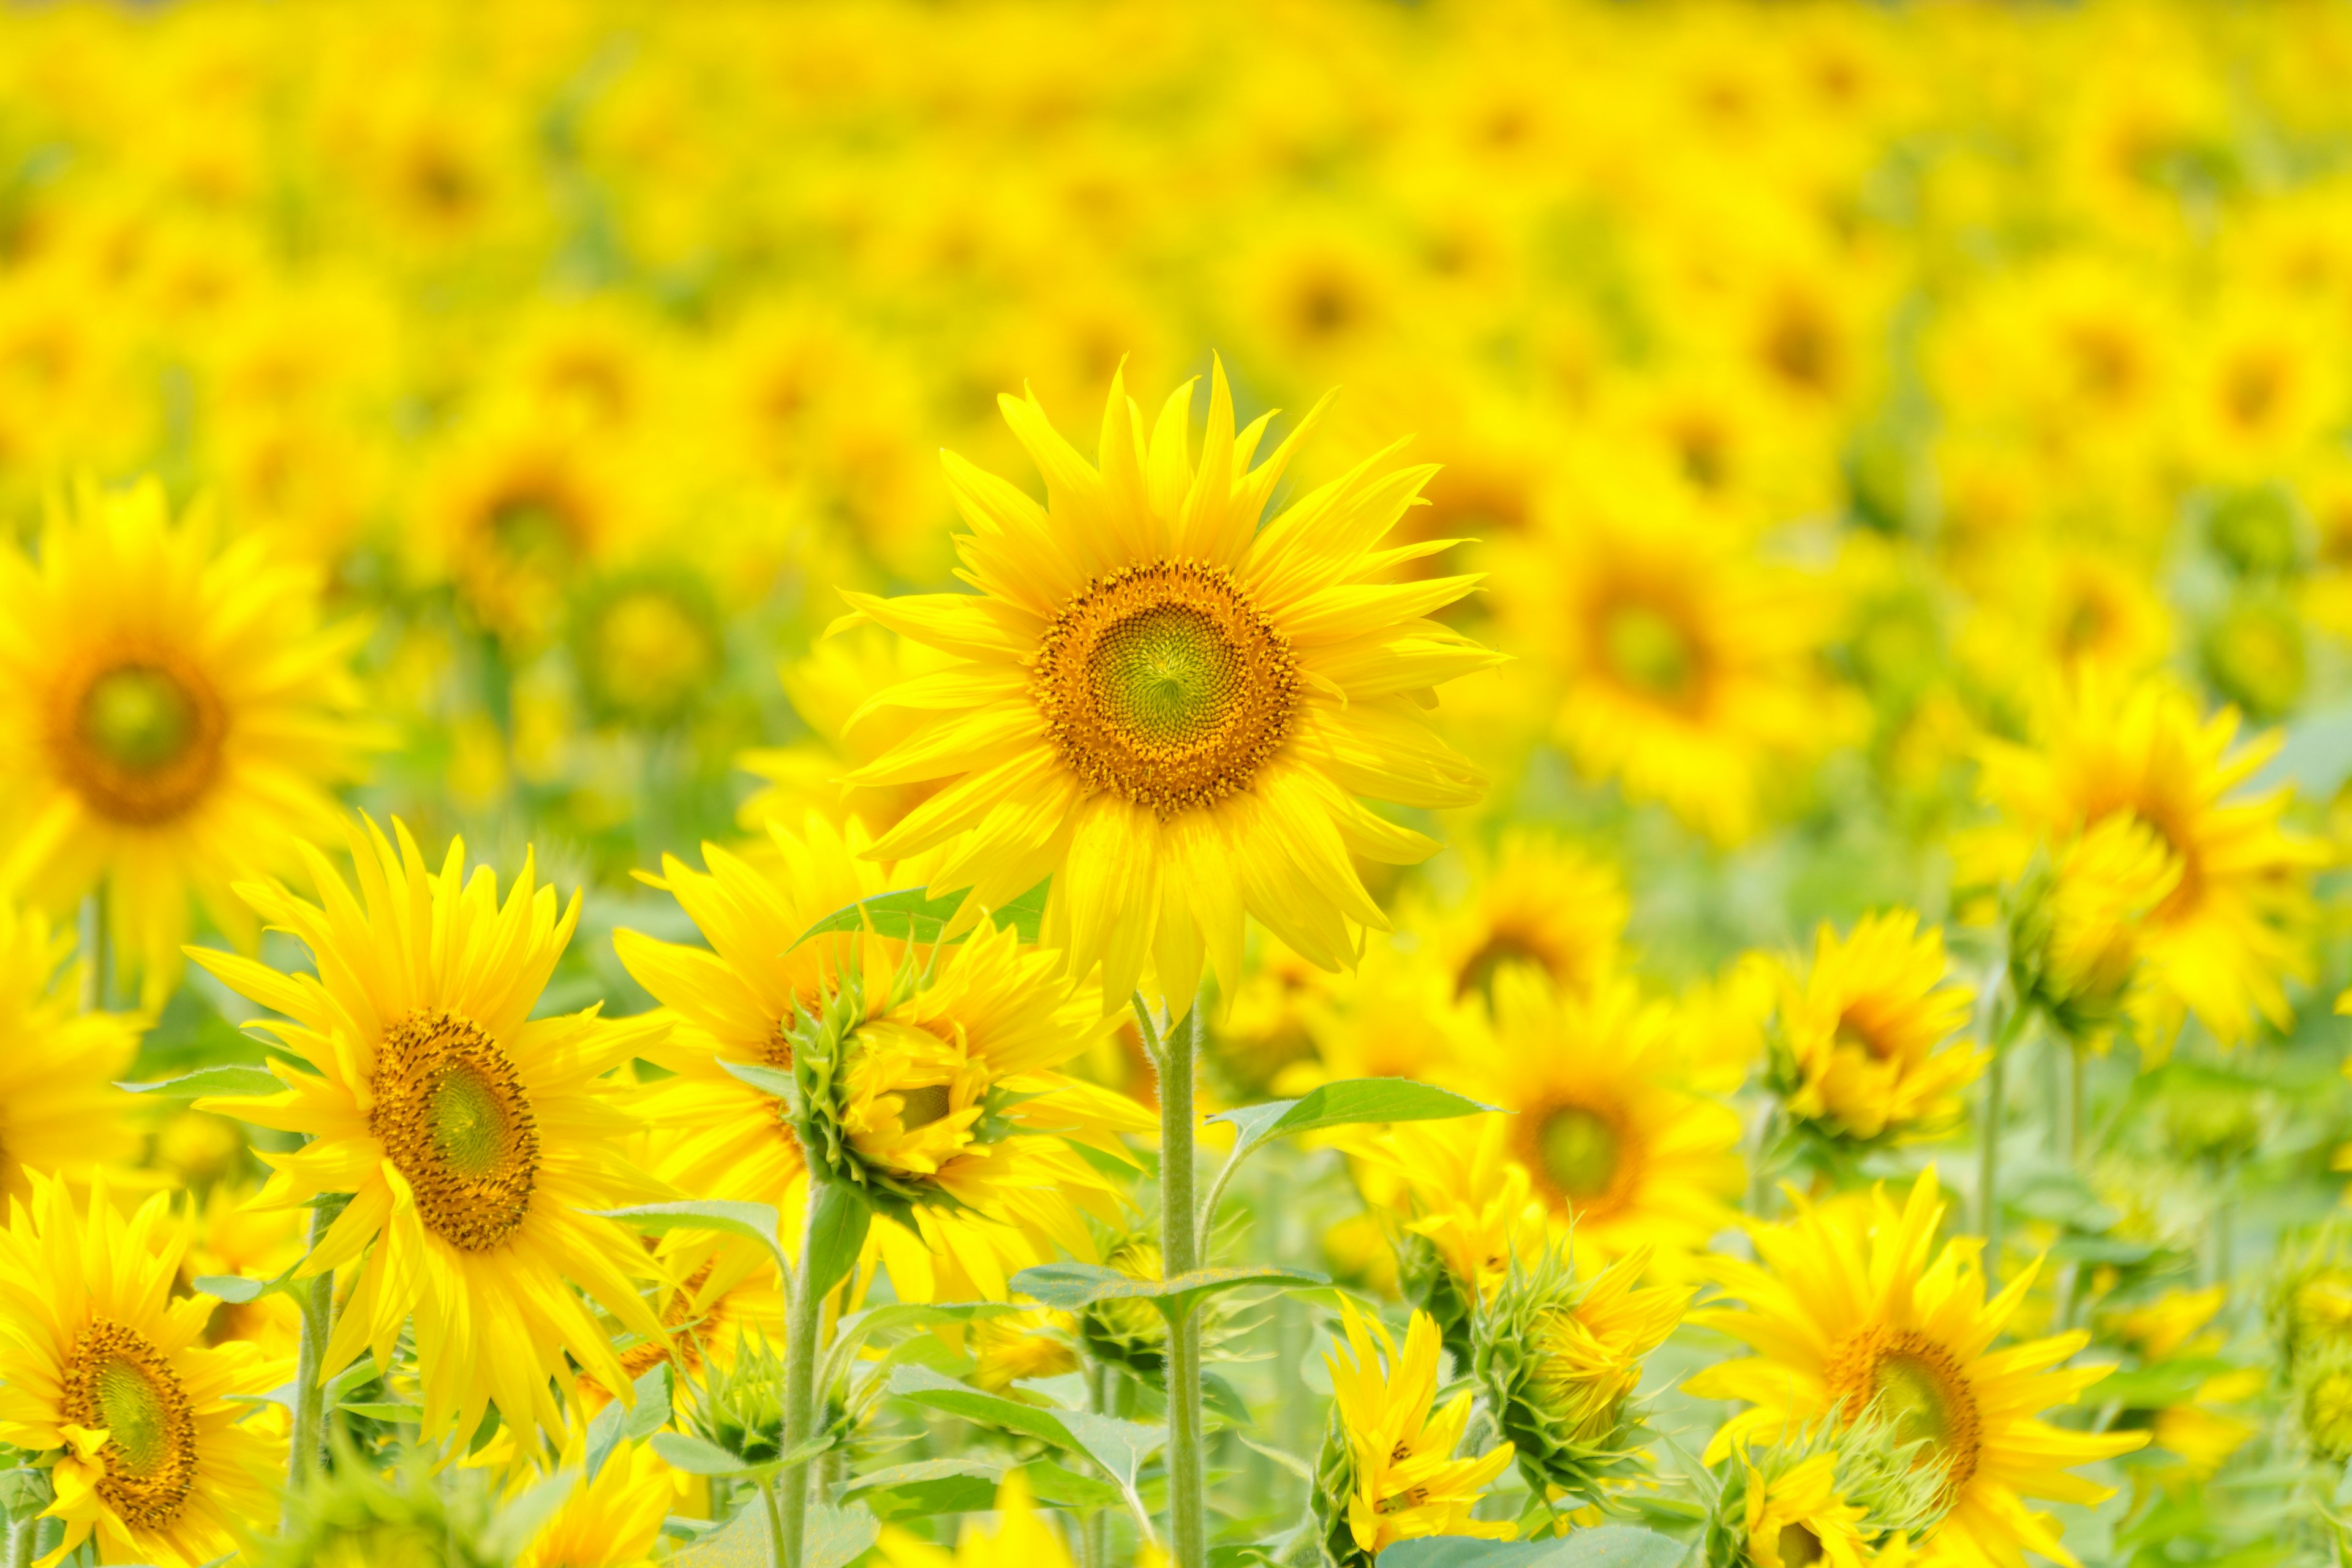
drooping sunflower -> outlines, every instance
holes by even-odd
[[[1524,1167],[1557,1222],[1571,1226],[1579,1263],[1606,1262],[1648,1242],[1657,1247],[1662,1264],[1699,1248],[1731,1219],[1727,1201],[1741,1190],[1740,1121],[1727,1106],[1686,1089],[1676,1021],[1669,1005],[1643,999],[1634,981],[1620,976],[1587,995],[1561,994],[1521,972],[1497,975],[1495,1023],[1454,1075],[1462,1088],[1483,1101],[1516,1113],[1506,1121],[1512,1157]]]
[[[1716,1265],[1727,1291],[1743,1306],[1704,1310],[1691,1316],[1748,1344],[1757,1355],[1708,1367],[1684,1385],[1696,1396],[1744,1401],[1750,1406],[1720,1427],[1706,1455],[1710,1463],[1754,1438],[1767,1439],[1831,1417],[1850,1423],[1875,1406],[1893,1421],[1895,1441],[1920,1444],[1914,1463],[1939,1473],[1948,1510],[1933,1539],[1937,1553],[1964,1563],[2011,1563],[2026,1549],[2072,1565],[2051,1517],[2031,1511],[2027,1498],[2094,1504],[2108,1490],[2067,1472],[2072,1467],[2131,1451],[2147,1442],[2146,1432],[2095,1434],[2063,1430],[2037,1419],[2034,1412],[2074,1398],[2112,1369],[2101,1365],[2062,1367],[2089,1339],[2080,1331],[1994,1350],[1993,1343],[2031,1288],[2031,1269],[1988,1301],[1975,1240],[1954,1240],[1930,1259],[1943,1207],[1932,1169],[1921,1174],[1900,1210],[1881,1189],[1816,1207],[1803,1201],[1790,1223],[1752,1229],[1761,1265],[1725,1259]]]
[[[1493,852],[1468,855],[1472,879],[1463,896],[1448,904],[1409,896],[1398,914],[1401,931],[1421,938],[1449,974],[1456,998],[1489,999],[1497,970],[1515,965],[1530,966],[1559,987],[1588,990],[1616,964],[1630,905],[1620,872],[1601,858],[1555,837],[1516,828],[1506,833]]]
[[[1974,996],[1970,987],[1948,983],[1948,963],[1939,929],[1919,931],[1916,911],[1899,910],[1865,917],[1843,938],[1825,922],[1817,932],[1812,961],[1802,980],[1785,971],[1779,1047],[1789,1114],[1821,1125],[1832,1135],[1867,1142],[1890,1134],[1918,1134],[1947,1125],[1961,1112],[1958,1093],[1982,1070],[1984,1053],[1951,1037],[1967,1021]]]
[[[1377,458],[1304,496],[1262,528],[1258,517],[1314,416],[1260,466],[1250,468],[1267,419],[1234,436],[1232,397],[1218,368],[1199,462],[1189,454],[1190,383],[1170,397],[1152,429],[1114,378],[1097,467],[1076,454],[1033,401],[1000,400],[1008,422],[1045,473],[1049,506],[950,456],[948,479],[972,531],[958,542],[975,595],[849,596],[855,615],[958,658],[949,668],[878,694],[873,707],[927,710],[930,721],[849,780],[859,786],[948,780],[868,851],[885,859],[945,845],[930,883],[997,907],[1052,875],[1044,936],[1083,978],[1100,971],[1104,1007],[1119,1007],[1150,960],[1165,995],[1190,998],[1206,962],[1228,992],[1241,981],[1244,911],[1322,968],[1345,966],[1362,930],[1388,927],[1349,858],[1414,862],[1436,846],[1369,810],[1358,795],[1430,808],[1468,805],[1480,792],[1476,771],[1435,738],[1421,710],[1437,684],[1495,663],[1496,656],[1426,616],[1468,592],[1472,579],[1391,580],[1411,553],[1381,547],[1433,469],[1383,470]]]
[[[676,1073],[646,1096],[662,1173],[686,1192],[768,1203],[797,1215],[807,1180],[807,1152],[784,1101],[728,1073],[727,1063],[793,1071],[801,1040],[814,1030],[844,1070],[824,1109],[831,1131],[821,1152],[907,1201],[884,1205],[901,1225],[876,1226],[871,1237],[902,1300],[969,1290],[1002,1297],[1010,1273],[1052,1258],[1056,1241],[1085,1257],[1093,1246],[1065,1190],[1108,1216],[1111,1187],[1058,1136],[1063,1132],[1118,1153],[1116,1133],[1153,1125],[1139,1106],[1059,1072],[1101,1032],[1091,1017],[1074,1017],[1069,986],[1040,973],[1045,956],[1019,950],[1009,929],[940,952],[863,932],[801,939],[822,918],[883,889],[862,826],[837,826],[811,812],[798,834],[771,826],[772,855],[757,863],[706,845],[707,873],[667,858],[661,879],[710,943],[708,949],[664,942],[625,930],[614,936],[624,964],[681,1020],[652,1058]],[[854,1016],[834,1017],[839,998],[852,989],[868,999]]]
[[[1988,742],[1980,791],[2003,812],[2004,822],[1962,846],[1963,879],[1986,884],[2010,880],[2026,867],[2037,844],[2063,845],[2112,816],[2128,815],[2153,830],[2179,868],[2178,882],[2144,919],[2140,945],[2158,1006],[2152,1026],[2159,1047],[2169,1040],[2185,1008],[2227,1047],[2244,1042],[2260,1018],[2283,1028],[2292,1018],[2284,982],[2308,976],[2312,871],[2326,859],[2324,847],[2281,826],[2288,792],[2233,799],[2278,749],[2275,732],[2237,747],[2238,716],[2227,710],[2201,721],[2189,694],[2159,677],[2126,687],[2086,667],[2047,694],[2032,743]]]
[[[321,902],[314,904],[273,883],[242,889],[258,913],[308,947],[319,973],[282,973],[238,955],[191,950],[214,975],[281,1017],[260,1025],[309,1068],[270,1064],[287,1089],[274,1096],[211,1098],[197,1104],[257,1124],[312,1136],[302,1149],[263,1155],[275,1171],[257,1203],[297,1207],[323,1194],[350,1194],[350,1201],[300,1269],[305,1276],[359,1264],[320,1367],[331,1377],[369,1348],[388,1367],[402,1325],[414,1317],[426,1440],[473,1434],[492,1403],[508,1426],[562,1436],[565,1415],[552,1391],[582,1370],[609,1389],[628,1387],[609,1339],[579,1290],[646,1340],[662,1340],[663,1327],[637,1293],[646,1255],[625,1231],[587,1213],[667,1195],[620,1154],[639,1120],[605,1077],[656,1038],[660,1022],[605,1022],[594,1012],[532,1019],[530,1012],[576,926],[579,897],[560,911],[554,889],[537,885],[530,858],[501,903],[489,868],[467,872],[462,840],[434,873],[402,823],[394,844],[372,820],[348,830],[358,892],[315,847],[303,850]]]
[[[173,520],[161,485],[151,479],[120,492],[85,486],[47,515],[36,557],[0,548],[0,745],[14,762],[0,780],[0,821],[12,846],[0,859],[0,878],[55,910],[103,888],[119,973],[143,973],[142,999],[157,1006],[177,981],[193,899],[216,927],[249,947],[259,928],[230,889],[236,880],[291,868],[293,837],[332,827],[334,785],[354,776],[373,732],[356,718],[362,700],[349,661],[362,627],[321,623],[316,570],[277,558],[257,536],[223,542],[207,510]]]
[[[1475,1458],[1455,1458],[1475,1396],[1465,1389],[1440,1409],[1433,1407],[1437,1390],[1441,1340],[1434,1321],[1425,1313],[1413,1313],[1401,1351],[1383,1325],[1363,1315],[1350,1301],[1343,1303],[1347,1343],[1326,1355],[1335,1394],[1318,1464],[1313,1505],[1328,1559],[1351,1568],[1366,1568],[1382,1550],[1399,1541],[1442,1534],[1507,1540],[1516,1532],[1509,1522],[1475,1520],[1471,1512],[1483,1492],[1512,1462],[1514,1450],[1507,1442]]]
[[[36,1174],[0,1235],[0,1439],[47,1462],[55,1500],[42,1516],[64,1521],[62,1541],[37,1566],[51,1568],[95,1536],[100,1560],[194,1568],[233,1552],[276,1514],[285,1443],[241,1396],[261,1395],[289,1374],[287,1364],[268,1363],[248,1344],[205,1348],[201,1338],[215,1303],[210,1296],[171,1294],[189,1231],[158,1194],[126,1220],[100,1186],[81,1214],[63,1183]]]
[[[135,1055],[142,1021],[138,1017],[79,1010],[79,966],[68,963],[74,942],[69,932],[53,931],[46,915],[0,900],[0,1039],[7,1043],[0,1054],[0,1199],[24,1196],[29,1190],[29,1173],[71,1173],[78,1180],[100,1166],[135,1156],[139,1142],[130,1098],[115,1087]]]

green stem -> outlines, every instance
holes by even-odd
[[[303,1287],[298,1298],[300,1318],[293,1430],[289,1451],[287,1507],[289,1518],[297,1500],[317,1467],[324,1441],[325,1352],[331,1335],[333,1310],[333,1271],[324,1269]],[[307,1250],[315,1253],[343,1208],[343,1201],[331,1198],[310,1210]]]
[[[2009,1054],[2023,1028],[2029,1012],[2021,1006],[2006,1019],[1993,1039],[1984,1079],[1983,1104],[1979,1121],[1979,1229],[1984,1239],[1983,1264],[1988,1281],[1998,1277],[2000,1242],[2000,1213],[1998,1190],[2000,1134],[2005,1108],[2006,1069]]]
[[[1108,1526],[1108,1510],[1097,1507],[1086,1511],[1081,1517],[1079,1543],[1081,1568],[1110,1568]],[[1088,1412],[1097,1415],[1106,1414],[1106,1383],[1108,1369],[1089,1356],[1085,1366]]]
[[[773,1562],[780,1567],[785,1563],[782,1527],[780,1520],[775,1483],[772,1478],[762,1476],[755,1479],[755,1485],[763,1502],[769,1527],[769,1536]]]
[[[817,1425],[815,1370],[819,1360],[824,1295],[813,1288],[814,1226],[818,1188],[810,1181],[799,1260],[787,1285],[789,1296],[782,1452],[789,1456],[812,1439]],[[780,1527],[776,1538],[776,1568],[801,1568],[810,1490],[810,1468],[806,1458],[782,1466],[778,1475]]]
[[[79,935],[86,963],[82,975],[81,1011],[88,1012],[101,1011],[107,1003],[111,956],[108,918],[109,910],[105,882],[101,880],[95,890],[84,898],[79,913]]]
[[[1172,1278],[1199,1268],[1198,1215],[1195,1201],[1193,1086],[1200,1022],[1197,999],[1184,1018],[1171,1025],[1162,1042],[1160,1083],[1163,1277]],[[1199,1320],[1189,1310],[1171,1320],[1167,1366],[1169,1524],[1174,1568],[1204,1568],[1206,1559]]]
[[[29,1568],[35,1558],[35,1543],[39,1526],[38,1517],[26,1517],[16,1524],[10,1531],[7,1562],[8,1568]]]
[[[1746,1208],[1751,1217],[1766,1221],[1772,1217],[1773,1190],[1768,1161],[1777,1132],[1780,1116],[1778,1100],[1769,1099],[1759,1112],[1749,1168]]]

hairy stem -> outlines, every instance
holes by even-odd
[[[1194,1185],[1193,1081],[1200,1031],[1200,1011],[1196,1001],[1184,1018],[1171,1024],[1162,1043],[1160,1078],[1161,1235],[1164,1276],[1171,1278],[1200,1267]],[[1199,1321],[1189,1310],[1171,1320],[1167,1366],[1169,1528],[1175,1568],[1203,1568],[1206,1558]]]
[[[318,1464],[324,1439],[324,1357],[332,1330],[333,1280],[331,1270],[323,1270],[301,1288],[299,1300],[300,1318],[293,1430],[289,1450],[287,1506],[289,1512]],[[341,1211],[344,1201],[331,1198],[312,1208],[308,1233],[308,1250],[316,1251]]]
[[[35,1558],[36,1538],[39,1529],[38,1516],[30,1516],[16,1523],[10,1531],[6,1568],[29,1568]]]
[[[785,1562],[782,1527],[780,1520],[775,1481],[772,1477],[761,1476],[754,1480],[766,1513],[772,1560],[778,1568],[782,1568]]]
[[[824,1296],[814,1287],[813,1264],[815,1243],[814,1230],[818,1188],[814,1179],[810,1182],[798,1262],[787,1285],[789,1298],[782,1453],[790,1456],[813,1438],[817,1426],[816,1367],[820,1357]],[[811,1476],[806,1458],[784,1464],[777,1478],[780,1526],[777,1536],[776,1568],[799,1568],[803,1562]]]

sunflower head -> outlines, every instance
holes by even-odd
[[[1916,1443],[1904,1441],[1892,1423],[1874,1406],[1851,1423],[1822,1422],[1761,1449],[1738,1454],[1711,1510],[1706,1536],[1706,1562],[1727,1568],[1805,1568],[1819,1563],[1836,1568],[1862,1568],[1878,1547],[1894,1538],[1915,1539],[1934,1528],[1947,1509],[1942,1489],[1932,1475],[1914,1464]]]
[[[1123,1367],[1147,1379],[1159,1379],[1163,1370],[1167,1343],[1168,1321],[1151,1302],[1129,1298],[1100,1301],[1083,1309],[1078,1318],[1080,1342],[1093,1359]],[[1163,1258],[1159,1246],[1139,1234],[1119,1240],[1104,1251],[1104,1264],[1129,1278],[1155,1280],[1163,1277]]]
[[[1920,931],[1915,911],[1897,910],[1865,918],[1843,938],[1826,923],[1818,933],[1811,968],[1801,980],[1789,973],[1773,1051],[1774,1077],[1790,1114],[1818,1135],[1849,1146],[1936,1131],[1960,1114],[1958,1091],[1976,1078],[1984,1056],[1952,1037],[1967,1020],[1973,993],[1966,986],[1948,984],[1948,963],[1940,931]]]
[[[2011,971],[2019,995],[2042,1005],[2070,1040],[2101,1043],[2126,1015],[2140,979],[2147,919],[2176,890],[2183,866],[2159,833],[2133,814],[2120,811],[2102,818],[2028,870],[2010,900]]]
[[[2278,1347],[2283,1373],[2292,1378],[2309,1362],[2352,1354],[2352,1233],[2340,1224],[2330,1224],[2296,1251],[2284,1256],[2272,1277],[2266,1299],[2266,1316],[2273,1342]]]
[[[1589,1279],[1578,1279],[1564,1251],[1548,1247],[1532,1265],[1514,1257],[1508,1273],[1475,1316],[1473,1368],[1534,1488],[1558,1488],[1576,1507],[1601,1500],[1603,1479],[1634,1474],[1642,1468],[1642,1409],[1633,1397],[1644,1359],[1678,1323],[1686,1291],[1635,1286],[1650,1258],[1646,1248],[1632,1253]]]
[[[650,728],[671,727],[688,716],[719,672],[725,656],[719,610],[708,585],[691,571],[645,571],[603,578],[582,592],[574,603],[570,638],[574,668],[590,710],[602,720]]]

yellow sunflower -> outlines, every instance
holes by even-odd
[[[1836,1487],[1837,1453],[1825,1451],[1799,1461],[1776,1476],[1766,1477],[1746,1455],[1741,1458],[1745,1485],[1743,1529],[1747,1558],[1758,1568],[1806,1568],[1818,1562],[1832,1568],[1859,1568],[1872,1557],[1860,1528],[1866,1510],[1845,1500]]]
[[[397,848],[372,821],[348,831],[359,892],[313,847],[303,850],[321,901],[312,905],[276,883],[242,889],[268,922],[303,942],[320,973],[285,974],[237,955],[191,950],[214,975],[284,1019],[260,1024],[310,1069],[270,1064],[287,1089],[276,1095],[198,1101],[254,1124],[311,1136],[304,1148],[263,1155],[275,1173],[256,1203],[296,1207],[324,1193],[351,1199],[300,1269],[306,1277],[361,1262],[326,1349],[320,1375],[331,1377],[367,1349],[387,1368],[403,1324],[414,1317],[426,1440],[474,1433],[492,1403],[509,1426],[562,1436],[565,1415],[553,1393],[581,1369],[609,1388],[626,1388],[609,1335],[572,1288],[578,1285],[632,1332],[657,1341],[664,1331],[635,1285],[648,1260],[628,1234],[585,1213],[667,1195],[620,1156],[638,1120],[605,1076],[646,1048],[661,1024],[604,1022],[594,1012],[533,1019],[530,1012],[577,924],[579,897],[560,910],[554,889],[536,886],[530,857],[502,903],[488,868],[467,876],[463,842],[454,840],[439,873],[432,872],[404,825],[394,822]]]
[[[1402,1352],[1382,1324],[1343,1304],[1347,1345],[1326,1355],[1335,1395],[1318,1471],[1315,1509],[1324,1526],[1326,1555],[1344,1564],[1363,1565],[1397,1541],[1443,1534],[1507,1540],[1516,1532],[1511,1523],[1475,1520],[1471,1512],[1483,1492],[1512,1462],[1515,1451],[1507,1442],[1475,1458],[1456,1458],[1475,1395],[1466,1390],[1435,1409],[1441,1336],[1428,1314],[1413,1313]]]
[[[0,900],[0,1039],[8,1043],[0,1053],[0,1200],[26,1194],[30,1173],[72,1173],[79,1180],[94,1169],[136,1156],[141,1140],[130,1115],[133,1101],[116,1087],[137,1051],[142,1019],[79,1009],[80,965],[68,963],[75,942],[70,932],[54,931],[46,916]]]
[[[1680,1087],[1686,1078],[1675,1017],[1668,1004],[1644,1000],[1630,978],[1606,983],[1588,996],[1562,995],[1519,972],[1497,977],[1495,1026],[1475,1044],[1453,1077],[1467,1093],[1515,1114],[1505,1121],[1511,1152],[1558,1222],[1571,1225],[1579,1263],[1607,1261],[1650,1242],[1662,1257],[1698,1250],[1733,1218],[1726,1202],[1742,1190],[1739,1117],[1727,1106]]]
[[[1081,978],[1101,971],[1103,1006],[1118,1008],[1150,959],[1164,994],[1189,999],[1207,962],[1228,993],[1241,982],[1244,910],[1322,968],[1344,967],[1365,929],[1388,928],[1349,858],[1411,863],[1436,846],[1366,808],[1358,793],[1412,806],[1456,807],[1477,798],[1476,771],[1436,739],[1422,714],[1435,685],[1496,662],[1495,655],[1425,616],[1469,591],[1471,579],[1391,580],[1407,557],[1381,544],[1433,470],[1383,470],[1377,458],[1304,496],[1262,528],[1258,517],[1312,419],[1254,468],[1265,418],[1235,436],[1231,395],[1218,368],[1199,462],[1189,454],[1190,383],[1170,397],[1152,429],[1114,379],[1097,467],[1062,440],[1035,402],[1000,400],[1009,424],[1045,473],[1049,506],[950,456],[948,479],[972,531],[958,541],[976,595],[849,596],[855,614],[959,658],[950,668],[877,694],[873,707],[923,709],[934,717],[888,753],[848,776],[859,786],[950,781],[872,847],[881,859],[948,845],[930,881],[940,890],[973,886],[980,904],[999,906],[1052,875],[1045,933]]]
[[[2159,677],[2125,688],[2088,667],[2047,694],[2032,744],[1987,743],[1980,791],[2003,812],[2003,823],[1961,846],[1963,880],[1987,885],[2010,880],[2025,868],[2037,843],[2066,843],[2112,816],[2130,816],[2152,828],[2179,868],[2178,881],[2145,918],[2140,942],[2158,1015],[2150,1023],[2158,1047],[2170,1040],[2186,1008],[2226,1047],[2244,1042],[2259,1018],[2284,1028],[2293,1017],[2283,983],[2308,977],[2312,871],[2326,858],[2324,847],[2281,827],[2289,792],[2232,799],[2278,749],[2276,733],[2235,748],[2238,719],[2230,710],[2201,721],[2189,694]]]
[[[0,782],[0,818],[11,846],[0,861],[0,879],[56,910],[96,889],[104,891],[117,973],[143,972],[142,999],[157,1006],[177,981],[192,897],[215,926],[249,947],[259,930],[230,889],[235,880],[291,868],[293,836],[331,827],[337,811],[331,789],[356,773],[371,733],[354,716],[362,701],[348,662],[362,627],[320,625],[316,572],[276,559],[258,537],[222,542],[206,512],[173,521],[161,486],[150,479],[124,491],[83,488],[48,514],[36,558],[0,548],[0,745],[14,761]]]
[[[679,1492],[681,1479],[647,1447],[625,1442],[608,1454],[593,1479],[585,1476],[586,1433],[583,1427],[566,1440],[560,1470],[573,1474],[574,1483],[551,1520],[531,1536],[514,1561],[514,1568],[651,1568],[663,1523]],[[527,1477],[519,1477],[517,1489],[530,1484]]]
[[[1724,844],[1753,835],[1806,763],[1856,729],[1853,700],[1826,681],[1819,653],[1830,631],[1830,602],[1815,584],[1754,557],[1733,530],[1697,512],[1688,500],[1662,486],[1598,480],[1574,509],[1549,517],[1545,531],[1497,552],[1497,609],[1517,642],[1559,685],[1555,732],[1584,775],[1617,782],[1631,800],[1661,802],[1694,828]]]
[[[1948,1510],[1931,1541],[1937,1558],[1966,1563],[2015,1563],[2022,1548],[2072,1565],[2051,1517],[2030,1511],[2029,1497],[2093,1505],[2108,1490],[2066,1472],[2071,1467],[2131,1451],[2147,1442],[2147,1433],[2087,1434],[2054,1427],[2034,1417],[2035,1411],[2073,1398],[2110,1372],[2110,1366],[2060,1367],[2088,1342],[2080,1331],[1994,1351],[1993,1342],[2032,1284],[2031,1269],[1987,1301],[1974,1239],[1952,1241],[1930,1260],[1943,1208],[1932,1169],[1920,1176],[1899,1210],[1882,1189],[1818,1207],[1803,1202],[1790,1223],[1751,1230],[1761,1265],[1720,1258],[1715,1265],[1728,1293],[1743,1306],[1699,1310],[1692,1319],[1738,1338],[1759,1353],[1706,1369],[1684,1385],[1697,1397],[1745,1401],[1750,1407],[1724,1423],[1706,1453],[1711,1463],[1751,1439],[1795,1430],[1829,1417],[1852,1422],[1874,1407],[1894,1421],[1896,1440],[1921,1443],[1916,1463],[1939,1469]]]
[[[1951,1037],[1966,1024],[1975,996],[1970,986],[1948,983],[1949,966],[1939,929],[1919,931],[1916,912],[1902,909],[1864,918],[1843,938],[1826,922],[1818,930],[1811,964],[1802,979],[1784,970],[1780,1025],[1789,1113],[1842,1135],[1867,1142],[1889,1133],[1916,1136],[1948,1125],[1962,1112],[1958,1094],[1981,1072],[1986,1054]]]
[[[1398,916],[1400,933],[1419,938],[1450,976],[1455,998],[1490,999],[1497,970],[1520,964],[1539,972],[1553,984],[1578,991],[1592,989],[1617,963],[1630,902],[1620,872],[1596,856],[1552,836],[1520,827],[1507,831],[1492,853],[1465,853],[1472,876],[1465,894],[1444,906],[1425,895],[1406,897]]]
[[[8,1227],[0,1233],[0,1439],[48,1463],[55,1500],[42,1516],[63,1521],[63,1540],[37,1567],[51,1568],[95,1536],[100,1560],[193,1568],[237,1551],[253,1530],[275,1517],[284,1468],[284,1441],[242,1396],[263,1394],[290,1372],[241,1343],[207,1349],[200,1342],[215,1300],[171,1294],[189,1231],[173,1216],[166,1194],[155,1194],[126,1221],[100,1187],[82,1215],[63,1184],[36,1175],[26,1201],[11,1203]]]

